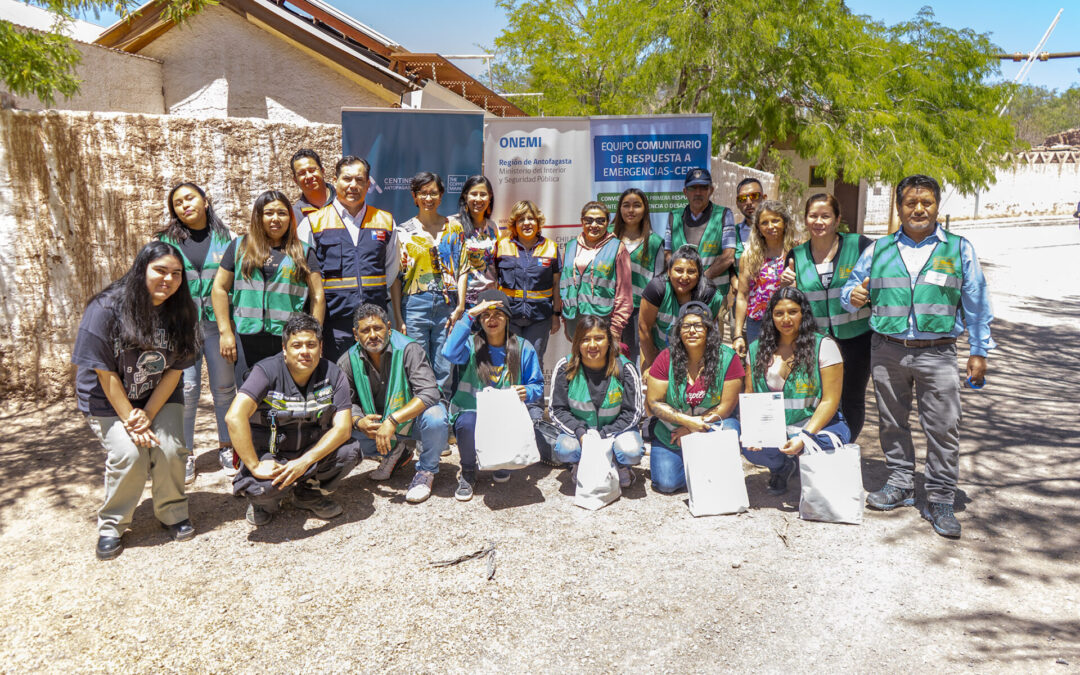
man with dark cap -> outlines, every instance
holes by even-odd
[[[665,255],[669,258],[672,251],[684,245],[695,246],[698,250],[706,275],[719,290],[722,296],[726,296],[730,288],[729,270],[734,260],[735,250],[735,237],[733,217],[729,209],[711,202],[712,181],[710,172],[702,167],[689,170],[684,181],[684,192],[689,204],[681,211],[673,212],[670,226],[665,239]]]

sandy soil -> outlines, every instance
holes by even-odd
[[[1080,235],[1073,227],[967,229],[992,281],[998,318],[987,389],[965,392],[961,490],[956,507],[965,532],[960,542],[942,539],[911,508],[887,514],[868,512],[861,527],[804,522],[797,517],[797,485],[782,499],[765,493],[766,475],[747,465],[751,511],[739,516],[694,519],[682,495],[664,496],[648,488],[646,460],[637,482],[618,502],[595,513],[574,507],[568,475],[541,465],[519,472],[504,486],[481,480],[474,501],[460,504],[451,498],[457,457],[444,458],[431,500],[416,506],[402,500],[412,469],[383,485],[367,479],[375,464],[367,460],[341,486],[345,515],[326,523],[289,510],[257,531],[244,522],[244,501],[230,496],[226,477],[216,468],[209,408],[199,416],[200,476],[189,494],[198,537],[174,544],[153,518],[148,490],[117,561],[95,560],[95,513],[100,501],[102,452],[72,405],[7,404],[0,421],[9,431],[0,458],[8,483],[0,498],[0,600],[5,612],[0,671],[159,672],[468,672],[613,672],[972,670],[980,672],[1080,672],[1080,434],[1076,388],[1080,298],[1074,269]],[[865,485],[874,490],[885,476],[872,413],[863,436]],[[477,550],[490,541],[497,546],[493,581],[482,559],[440,569],[428,564]]]

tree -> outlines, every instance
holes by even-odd
[[[1080,127],[1080,86],[1074,86],[1060,93],[1040,86],[1025,85],[1018,88],[1007,109],[1008,116],[1014,125],[1016,135],[1019,145],[1035,146],[1043,144],[1047,137],[1057,133]]]
[[[495,41],[500,60],[494,71],[507,91],[544,92],[540,102],[525,102],[553,115],[678,113],[711,112],[714,116],[714,151],[759,168],[781,169],[777,148],[793,148],[801,157],[815,157],[824,176],[894,181],[910,173],[930,173],[966,191],[987,185],[1013,144],[1013,126],[995,114],[1009,92],[1009,85],[988,83],[999,67],[988,36],[938,25],[927,7],[909,21],[891,27],[850,12],[841,0],[553,0],[499,0],[509,17],[509,26]]]
[[[28,4],[34,4],[52,12],[58,18],[51,31],[46,33],[18,28],[8,21],[0,20],[0,75],[9,91],[18,95],[36,97],[47,105],[53,105],[57,93],[68,98],[79,92],[80,82],[76,75],[76,69],[81,60],[79,51],[62,32],[78,13],[109,9],[127,18],[131,11],[139,6],[138,0],[27,0]],[[181,24],[206,6],[217,4],[216,0],[167,0],[161,17],[166,20]]]

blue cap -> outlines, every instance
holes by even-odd
[[[712,186],[711,174],[707,169],[701,168],[693,168],[687,174],[684,183],[684,188],[696,186]]]

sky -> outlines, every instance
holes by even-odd
[[[970,28],[981,33],[990,33],[991,39],[1007,53],[1032,51],[1060,8],[1066,8],[1043,52],[1080,52],[1080,2],[1073,0],[873,0],[845,0],[852,11],[892,25],[910,19],[926,4],[933,8],[938,23],[954,28]],[[333,5],[414,52],[435,52],[443,54],[476,54],[481,52],[479,45],[493,47],[495,38],[506,25],[506,14],[490,0],[398,0],[394,2],[373,2],[369,0],[328,0]],[[1062,90],[1080,82],[1080,57],[1037,62],[1032,67],[1026,83]],[[487,82],[480,61],[460,61],[458,66]],[[1002,63],[1002,78],[1011,80],[1023,64],[1007,61]],[[103,14],[99,20],[90,15],[84,19],[101,25],[110,25],[116,16]]]

